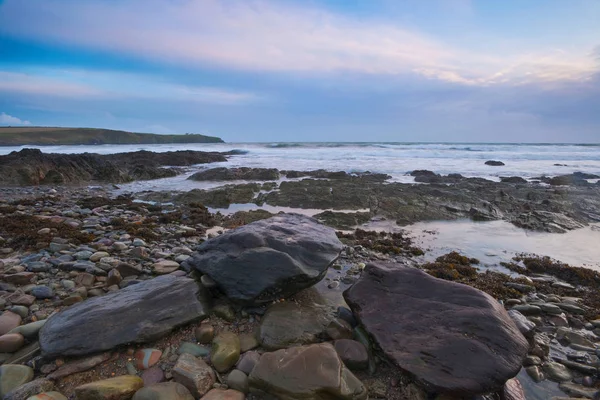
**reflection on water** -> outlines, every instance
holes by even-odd
[[[477,222],[469,220],[460,220],[456,221],[444,221],[422,222],[400,228],[391,221],[380,221],[367,224],[362,228],[393,231],[398,230],[404,230],[414,237],[418,245],[427,250],[426,257],[431,258],[456,250],[470,257],[478,258],[485,265],[497,267],[499,262],[508,260],[518,253],[532,253],[544,256],[548,256],[574,266],[580,266],[600,270],[600,224],[595,224],[562,234],[528,231],[517,227],[505,221]]]

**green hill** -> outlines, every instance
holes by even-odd
[[[184,143],[223,143],[221,138],[196,134],[174,135],[164,135],[144,133],[138,133],[106,129],[84,128],[35,127],[0,127],[0,146],[39,145],[90,145],[113,144],[161,144]]]

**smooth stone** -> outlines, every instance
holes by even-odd
[[[339,319],[333,319],[329,324],[326,329],[326,333],[332,340],[347,339],[351,339],[353,335],[353,331],[351,326],[346,321]]]
[[[129,343],[143,343],[158,339],[177,327],[206,318],[208,309],[207,298],[203,288],[192,279],[175,277],[166,275],[142,282],[103,296],[94,297],[63,310],[50,317],[40,332],[40,346],[45,357],[75,356],[104,351]],[[112,329],[100,329],[109,325]]]
[[[133,396],[132,400],[194,400],[194,398],[186,387],[176,382],[164,382],[145,387],[141,389]]]
[[[155,366],[143,371],[141,377],[143,379],[145,387],[158,383],[164,382],[166,378],[163,370],[158,366]]]
[[[244,353],[250,350],[254,349],[259,346],[259,344],[255,334],[245,333],[243,333],[239,335],[240,347],[240,353]]]
[[[569,370],[563,365],[559,363],[553,362],[548,362],[544,364],[543,363],[542,368],[548,379],[557,382],[562,382],[569,381],[573,379],[573,377]]]
[[[543,312],[549,314],[554,315],[558,315],[562,314],[563,310],[559,307],[556,305],[548,303],[541,303],[538,305],[542,310]]]
[[[217,286],[217,284],[210,276],[206,275],[202,275],[200,280],[203,286],[204,286],[209,289],[216,288]]]
[[[579,315],[585,314],[585,310],[582,308],[578,306],[572,304],[566,303],[559,303],[558,306],[559,307],[569,313],[576,314],[581,314]]]
[[[62,280],[61,283],[62,287],[68,290],[74,289],[76,285],[74,281],[70,280]]]
[[[216,370],[221,373],[225,372],[232,368],[237,362],[240,356],[240,342],[238,337],[235,333],[229,332],[222,332],[214,338],[211,351],[211,362]]]
[[[43,286],[37,286],[32,289],[31,294],[36,297],[36,299],[40,300],[47,299],[51,299],[54,297],[54,293],[52,289],[46,286],[41,285]]]
[[[127,362],[125,366],[128,374],[131,375],[137,375],[138,373],[137,369],[135,367],[131,362]]]
[[[193,355],[195,357],[205,357],[210,354],[210,350],[206,347],[198,345],[194,343],[188,342],[182,342],[180,346],[177,351],[178,354],[183,354],[185,353]]]
[[[544,380],[545,376],[541,368],[537,365],[533,366],[530,366],[525,368],[525,369],[527,373],[531,378],[534,382],[540,382]]]
[[[297,345],[316,343],[320,341],[320,337],[325,333],[327,325],[333,318],[332,313],[317,307],[302,306],[292,302],[283,302],[272,305],[267,311],[263,317],[257,332],[258,339],[262,346],[268,350],[275,350]]]
[[[4,396],[3,400],[22,400],[26,399],[29,400],[33,396],[37,395],[43,392],[52,391],[54,388],[54,383],[50,380],[41,378],[22,385],[16,388]]]
[[[254,367],[258,362],[260,358],[260,354],[254,351],[250,351],[243,354],[237,364],[235,368],[243,372],[247,375],[250,375]]]
[[[541,365],[542,363],[542,359],[541,361],[540,357],[532,355],[528,355],[525,359],[523,363],[524,366]]]
[[[0,399],[9,393],[20,386],[32,381],[34,376],[34,372],[32,368],[22,365],[8,364],[0,365]]]
[[[14,293],[6,298],[14,305],[26,306],[27,307],[31,306],[35,301],[35,297],[31,295],[19,293]]]
[[[351,310],[345,307],[340,306],[337,310],[337,317],[347,322],[354,329],[357,325],[358,327],[358,322],[354,316],[354,315]]]
[[[22,317],[18,314],[10,311],[4,311],[0,317],[0,335],[4,335],[14,329],[20,325],[22,321]],[[27,316],[27,314],[24,315]]]
[[[31,397],[26,400],[68,400],[66,397],[59,392],[53,391],[49,391],[51,392],[44,392]]]
[[[19,273],[8,275],[3,275],[3,279],[5,282],[17,285],[24,285],[29,284],[36,274],[32,272],[19,272]]]
[[[108,273],[107,278],[105,284],[105,286],[109,287],[114,285],[118,285],[123,279],[121,275],[118,270],[114,269],[111,269]]]
[[[72,295],[62,300],[63,305],[68,306],[70,306],[74,304],[82,302],[84,299],[79,295]]]
[[[137,238],[133,240],[132,245],[136,247],[140,247],[145,246],[147,245],[145,241],[141,239]]]
[[[72,255],[75,259],[80,260],[87,260],[95,253],[93,253],[90,251],[85,250],[83,251],[79,251],[75,253]]]
[[[597,399],[598,390],[594,388],[588,388],[584,386],[573,383],[562,382],[559,386],[561,390],[571,396],[575,396],[583,398],[593,399]]]
[[[351,370],[364,370],[368,368],[369,360],[369,356],[366,347],[361,343],[357,341],[348,339],[341,339],[334,342],[334,346],[337,353],[346,366]]]
[[[92,254],[89,258],[90,261],[95,262],[99,262],[102,258],[109,257],[110,255],[109,253],[101,251],[100,251]]]
[[[539,306],[527,304],[523,304],[525,305],[517,305],[512,308],[511,309],[519,312],[524,315],[528,316],[533,315],[538,315],[542,314],[542,310]]]
[[[229,299],[239,303],[251,305],[267,303],[278,299],[285,298],[315,284],[324,278],[328,268],[338,257],[343,247],[334,230],[321,224],[315,219],[297,214],[281,214],[271,218],[251,223],[224,233],[199,245],[191,258],[185,262],[212,278]]]
[[[214,328],[212,325],[208,324],[201,324],[200,326],[196,328],[195,332],[195,336],[197,341],[202,344],[206,344],[211,343],[214,337]]]
[[[517,377],[510,379],[506,382],[502,391],[502,400],[527,400],[521,383]]]
[[[160,275],[169,274],[173,272],[178,269],[179,269],[180,266],[178,262],[168,260],[164,260],[153,264],[152,268],[153,268],[154,273]]]
[[[238,391],[230,389],[223,389],[218,388],[210,390],[205,396],[203,396],[201,400],[245,400],[245,395]]]
[[[277,398],[288,399],[314,399],[325,398],[320,394],[325,393],[330,399],[351,400],[364,400],[368,398],[368,392],[364,385],[347,369],[331,344],[322,343],[305,346],[298,346],[263,354],[249,376],[249,384],[251,392],[265,392]]]
[[[147,348],[149,349],[141,349],[135,352],[134,356],[135,360],[135,365],[138,369],[143,370],[147,369],[155,365],[160,359],[162,355],[162,351],[155,349]]]
[[[236,320],[236,315],[235,311],[231,305],[227,304],[219,304],[215,306],[214,306],[212,312],[218,317],[223,319],[228,322],[232,322]]]
[[[423,271],[400,264],[370,263],[366,267],[357,283],[344,292],[344,298],[374,342],[394,365],[413,376],[432,390],[466,396],[486,393],[500,390],[506,381],[518,374],[530,345],[500,303],[489,295],[469,286],[432,277]]]
[[[186,353],[179,356],[171,372],[174,380],[187,388],[195,398],[200,398],[211,389],[216,380],[215,374],[211,367],[206,364],[203,360]]]
[[[128,249],[128,245],[122,242],[114,242],[112,246],[113,249],[117,251],[123,251]]]
[[[76,387],[75,392],[78,400],[130,400],[137,391],[143,387],[143,381],[140,377],[129,375],[124,375],[117,377],[93,382]]]
[[[508,314],[511,318],[519,330],[524,336],[529,337],[533,332],[536,327],[535,323],[529,320],[522,314],[518,310],[512,309],[508,310]]]
[[[227,385],[232,389],[236,390],[243,393],[248,393],[249,389],[248,378],[246,374],[240,370],[234,369],[228,375],[226,381]]]
[[[112,355],[108,352],[88,357],[71,361],[61,366],[56,370],[47,375],[47,379],[57,380],[70,375],[81,372],[89,370],[102,363],[108,360]]]
[[[0,353],[14,353],[20,349],[24,346],[25,340],[22,334],[18,333],[7,333],[7,334],[0,336]]]
[[[82,272],[76,276],[74,280],[77,284],[85,287],[89,287],[93,285],[96,279],[94,275],[86,272]]]
[[[17,314],[23,319],[27,317],[29,313],[29,309],[27,306],[19,305],[13,305],[13,306],[9,308],[9,311],[13,313]]]

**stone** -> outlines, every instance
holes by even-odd
[[[16,292],[5,298],[9,301],[14,305],[26,306],[27,307],[31,306],[35,301],[35,297],[27,294],[24,294]]]
[[[34,376],[34,372],[32,368],[22,365],[8,364],[0,365],[0,399],[10,392],[24,384],[31,382]]]
[[[240,345],[240,353],[244,353],[250,350],[254,349],[259,346],[259,344],[255,334],[245,333],[243,333],[239,335]]]
[[[183,353],[185,354],[180,355],[172,370],[173,379],[187,388],[195,398],[199,398],[208,392],[212,387],[216,380],[215,374],[211,367],[207,365],[204,361],[189,354]]]
[[[262,346],[269,350],[275,350],[285,348],[296,345],[301,345],[315,343],[320,341],[320,337],[324,334],[328,323],[333,319],[333,315],[325,310],[316,306],[312,307],[304,306],[291,302],[283,302],[274,304],[268,309],[263,318],[257,332],[258,339]]]
[[[113,269],[108,272],[107,280],[106,278],[105,286],[109,287],[113,285],[118,285],[123,279],[121,275],[118,270],[114,269]]]
[[[465,396],[491,392],[501,389],[505,382],[518,373],[529,348],[528,342],[499,302],[487,294],[466,285],[435,278],[420,270],[398,264],[372,263],[367,266],[358,282],[344,293],[344,298],[372,339],[390,361],[402,370],[409,373],[426,386],[438,392]]]
[[[349,370],[364,370],[368,368],[369,360],[369,356],[367,350],[363,344],[357,341],[348,339],[335,340],[334,345],[335,349],[338,355]]]
[[[235,321],[236,317],[236,315],[235,311],[231,305],[229,304],[219,304],[215,306],[214,306],[212,312],[213,310],[214,315],[225,320],[226,321],[231,322]]]
[[[245,395],[239,391],[228,389],[222,389],[216,388],[218,389],[213,389],[208,392],[201,400],[245,400]]]
[[[512,378],[507,381],[504,386],[502,400],[525,400],[526,398],[523,388],[518,378]]]
[[[0,336],[0,353],[13,353],[17,351],[23,347],[25,341],[24,336],[19,333],[9,333],[4,335]]]
[[[89,258],[90,261],[95,262],[99,262],[102,258],[109,257],[110,255],[109,253],[101,251],[100,251],[92,254]]]
[[[18,314],[10,311],[4,311],[0,317],[0,335],[4,335],[20,325],[22,321],[22,317]]]
[[[214,338],[211,351],[211,362],[216,370],[219,372],[225,372],[232,368],[237,362],[240,356],[240,342],[238,337],[235,333],[229,332],[222,332]]]
[[[210,354],[210,350],[206,347],[198,345],[194,343],[188,342],[183,342],[180,346],[177,351],[178,354],[183,354],[185,353],[193,355],[195,357],[205,357]]]
[[[162,276],[101,296],[91,298],[84,302],[76,304],[53,315],[40,331],[40,344],[43,354],[48,357],[75,356],[104,351],[128,343],[142,343],[156,340],[177,327],[205,318],[209,307],[203,288],[192,279],[169,276]],[[109,325],[112,329],[100,329]]]
[[[58,392],[54,391],[49,391],[51,392],[46,392],[40,393],[27,399],[28,400],[68,400],[65,396]]]
[[[326,333],[332,340],[345,339],[351,339],[353,334],[352,333],[352,327],[346,321],[339,319],[333,319],[329,324],[326,329]]]
[[[343,247],[334,230],[321,224],[315,219],[296,214],[281,214],[271,218],[254,222],[224,233],[201,244],[191,258],[185,261],[201,272],[210,276],[229,299],[244,304],[260,304],[287,297],[315,284],[324,278],[328,267],[337,259]]]
[[[158,383],[164,382],[166,378],[162,369],[158,366],[155,366],[143,371],[141,377],[143,379],[145,387]]]
[[[248,378],[246,374],[240,370],[234,369],[229,373],[227,377],[226,382],[229,388],[236,390],[243,393],[248,393],[249,389]]]
[[[178,262],[168,260],[164,260],[153,264],[153,270],[155,274],[162,275],[171,273],[178,269],[179,269],[180,266]]]
[[[563,382],[572,380],[573,377],[569,370],[563,365],[559,363],[553,362],[548,362],[544,364],[543,363],[542,368],[548,379],[557,382]]]
[[[340,306],[337,310],[337,317],[347,322],[353,328],[354,328],[358,325],[358,321],[357,321],[352,312],[352,311],[345,307]]]
[[[46,286],[42,285],[40,286],[35,286],[31,291],[31,293],[36,299],[41,300],[46,299],[50,299],[54,297],[54,293],[52,289]]]
[[[559,315],[563,312],[561,308],[556,305],[548,303],[540,303],[538,305],[544,313],[554,315]]]
[[[535,305],[527,304],[523,304],[525,305],[518,305],[514,306],[511,310],[514,310],[519,312],[524,315],[528,316],[535,315],[539,315],[543,312],[539,306]]]
[[[37,337],[39,330],[43,327],[47,320],[41,320],[34,322],[19,326],[10,331],[9,333],[18,333],[23,335],[26,339],[31,340]]]
[[[534,366],[530,366],[525,368],[525,369],[527,373],[531,378],[534,382],[540,382],[544,380],[545,376],[542,370],[539,366],[535,365]]]
[[[123,251],[128,249],[128,245],[122,242],[114,242],[112,246],[113,249],[117,251]]]
[[[195,332],[195,336],[197,341],[202,344],[206,344],[211,343],[214,337],[214,328],[212,325],[206,324],[201,324],[200,326],[196,328]]]
[[[194,400],[194,398],[186,387],[176,382],[164,382],[145,387],[141,389],[133,396],[132,400]]]
[[[562,382],[559,386],[561,390],[571,396],[574,396],[582,398],[595,399],[597,398],[598,390],[594,388],[588,388],[584,386],[573,383]]]
[[[48,379],[57,380],[70,375],[81,372],[89,370],[111,358],[111,354],[107,352],[89,357],[72,361],[61,366],[55,371],[51,373],[47,376]]]
[[[316,399],[327,398],[345,400],[362,400],[367,399],[368,393],[365,387],[344,365],[332,345],[326,343],[303,346],[298,346],[263,354],[249,376],[249,384],[251,392],[267,393],[278,398],[289,399]]]
[[[527,337],[531,336],[536,326],[532,321],[528,320],[525,316],[515,309],[512,309],[507,312],[519,330],[523,335]]]
[[[22,385],[16,388],[4,396],[3,400],[22,400],[26,399],[29,400],[33,396],[37,395],[43,392],[50,391],[54,389],[54,383],[50,380],[41,378]]]
[[[242,355],[236,366],[237,369],[243,372],[247,375],[251,373],[254,367],[258,362],[260,358],[260,354],[254,351],[250,351]]]
[[[135,238],[132,243],[133,246],[138,247],[145,246],[147,245],[145,241],[144,240],[139,238]]]
[[[74,280],[77,284],[85,287],[89,287],[93,285],[95,281],[95,276],[92,274],[84,272],[82,272],[76,276]]]
[[[162,355],[162,351],[155,349],[141,349],[136,351],[134,355],[136,368],[143,370],[147,369],[155,365],[160,359]]]
[[[137,391],[143,387],[143,380],[137,376],[127,375],[117,377],[93,382],[79,386],[75,388],[75,393],[78,400],[130,400]]]
[[[89,260],[90,258],[94,253],[91,253],[93,252],[86,250],[82,250],[84,251],[79,251],[75,253],[72,255],[75,259],[80,260]]]
[[[29,284],[36,274],[32,272],[22,272],[18,273],[9,275],[3,275],[2,277],[5,282],[17,285],[25,285]]]
[[[70,296],[69,296],[62,301],[63,305],[68,306],[78,303],[82,302],[84,299],[79,295],[72,295]]]

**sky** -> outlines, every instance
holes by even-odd
[[[119,0],[0,0],[0,125],[94,127],[156,133],[200,133],[218,136],[229,142],[316,141],[545,142],[600,143],[600,0]]]

